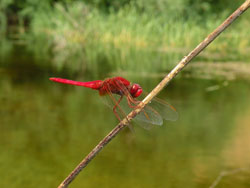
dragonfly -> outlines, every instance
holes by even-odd
[[[137,105],[141,102],[138,98],[142,95],[143,91],[142,87],[136,83],[132,83],[126,79],[122,77],[116,77],[108,78],[104,80],[97,80],[85,82],[71,80],[60,78],[53,77],[49,80],[56,82],[73,85],[80,86],[93,89],[99,91],[99,96],[106,96],[107,101],[108,105],[113,108],[113,112],[119,121],[121,121],[121,116],[126,117],[126,114],[130,112],[131,110],[135,109]],[[178,114],[175,108],[163,100],[155,97],[149,104],[145,106],[141,112],[135,117],[135,120],[141,122],[140,125],[146,129],[151,128],[151,125],[163,125],[163,119],[174,121],[178,120]],[[126,100],[122,99],[126,98]]]

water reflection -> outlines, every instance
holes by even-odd
[[[250,150],[249,143],[250,136],[249,121],[250,103],[249,99],[250,91],[249,83],[245,81],[230,82],[227,86],[215,91],[207,92],[206,88],[218,83],[217,81],[194,80],[180,79],[171,84],[166,90],[161,93],[160,98],[166,99],[177,108],[180,116],[178,122],[170,122],[166,121],[162,127],[158,127],[150,131],[135,127],[136,134],[131,133],[129,129],[125,130],[108,145],[77,178],[72,184],[73,187],[123,187],[209,187],[221,171],[245,167],[249,167]],[[15,73],[10,72],[17,66],[7,67],[1,65],[5,71],[0,74],[0,124],[1,128],[0,137],[0,161],[1,187],[56,187],[59,183],[75,166],[118,122],[110,110],[99,100],[97,92],[78,87],[56,84],[49,81],[50,72],[46,68],[34,69],[32,75],[26,72],[30,65],[22,69],[17,68]],[[218,187],[249,187],[249,171],[244,171],[222,179]],[[154,86],[150,83],[158,82],[146,79],[140,84],[148,90]]]

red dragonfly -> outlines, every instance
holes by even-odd
[[[100,96],[105,96],[103,95],[109,96],[109,103],[113,107],[113,111],[116,116],[120,121],[122,116],[126,117],[126,114],[138,105],[140,101],[136,99],[142,94],[143,90],[140,85],[135,83],[133,84],[124,78],[122,77],[115,77],[111,78],[108,78],[104,80],[98,80],[86,82],[75,81],[61,78],[50,78],[51,81],[67,84],[86,87],[99,91]],[[143,128],[147,128],[148,124],[163,125],[163,119],[174,121],[178,119],[178,114],[173,106],[172,106],[160,99],[154,98],[142,111],[142,112],[137,115],[135,119],[144,122]],[[126,99],[125,104],[123,99],[125,95]],[[116,96],[119,96],[118,100]],[[122,102],[122,108],[120,105]]]

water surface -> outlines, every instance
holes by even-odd
[[[128,129],[123,130],[80,174],[72,184],[72,187],[136,187],[140,188],[165,187],[210,187],[222,171],[230,172],[218,183],[217,187],[235,187],[242,188],[250,186],[250,136],[250,90],[249,81],[200,80],[194,79],[180,78],[173,82],[161,93],[159,97],[171,103],[177,110],[180,118],[175,122],[165,121],[163,126],[156,127],[149,131],[134,126],[135,134]],[[45,61],[44,66],[22,44],[16,45],[12,49],[1,55],[0,64],[0,152],[0,172],[1,176],[0,187],[56,187],[91,150],[118,122],[110,109],[102,103],[96,91],[78,87],[53,83],[47,79],[51,76],[60,76],[74,79],[89,80],[97,78],[89,73],[79,76],[56,72]],[[131,78],[148,90],[152,89],[159,80],[150,78]],[[229,173],[239,169],[236,173]]]

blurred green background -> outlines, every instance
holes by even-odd
[[[103,104],[97,92],[84,88],[53,83],[47,78],[55,76],[82,81],[97,80],[119,75],[139,84],[149,92],[179,61],[238,7],[244,1],[216,0],[93,0],[42,0],[1,0],[0,5],[0,160],[0,187],[56,187],[90,151],[118,122],[111,110]],[[249,33],[250,23],[250,11],[246,12],[185,68],[158,97],[170,103],[177,109],[180,117],[176,122],[165,121],[163,126],[147,131],[135,125],[135,134],[126,128],[88,165],[72,183],[71,187],[134,187],[138,188],[165,187],[210,187],[221,172],[229,172],[216,187],[234,187],[245,188],[250,187],[250,136],[250,97],[250,37]],[[229,174],[237,169],[237,173]]]

